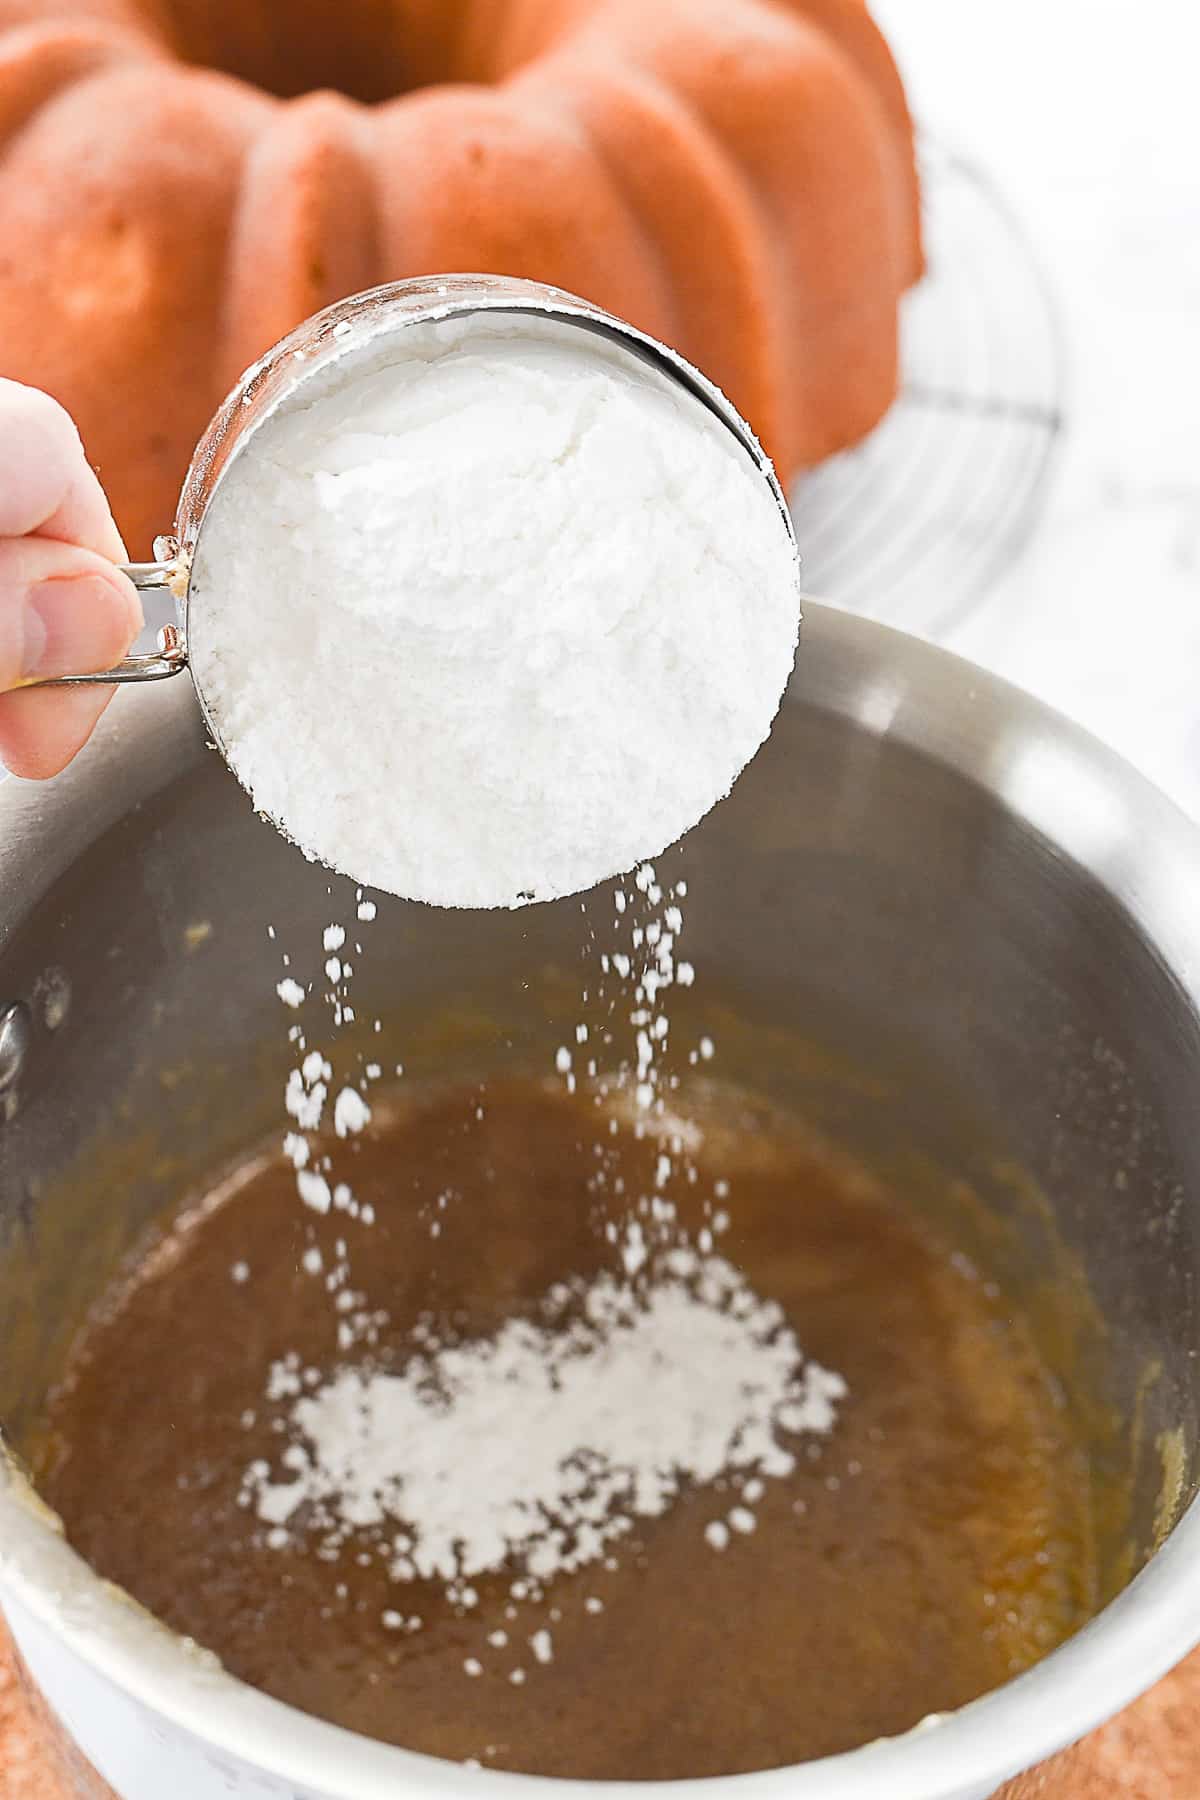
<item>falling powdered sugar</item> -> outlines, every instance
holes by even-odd
[[[638,1296],[607,1271],[582,1288],[564,1284],[551,1291],[539,1322],[511,1319],[492,1338],[461,1344],[431,1344],[398,1372],[346,1367],[318,1388],[290,1398],[290,1440],[279,1471],[255,1462],[245,1477],[246,1495],[264,1526],[316,1535],[327,1554],[356,1534],[391,1535],[393,1577],[453,1583],[516,1565],[541,1582],[596,1562],[640,1520],[663,1515],[685,1485],[705,1486],[730,1470],[757,1477],[783,1477],[794,1467],[796,1436],[830,1431],[845,1385],[839,1376],[807,1360],[777,1305],[757,1297],[730,1263],[680,1248],[667,1254],[655,1281]]]
[[[596,1564],[613,1571],[621,1548],[638,1550],[638,1522],[663,1516],[686,1490],[707,1493],[695,1530],[709,1552],[728,1552],[755,1532],[766,1482],[787,1479],[804,1436],[811,1457],[847,1391],[842,1377],[808,1360],[779,1306],[757,1294],[714,1244],[729,1225],[729,1182],[706,1174],[694,1238],[681,1222],[675,1197],[702,1177],[694,1158],[704,1133],[688,1115],[670,1053],[672,989],[694,986],[694,965],[680,955],[688,886],[643,863],[613,895],[613,935],[604,950],[588,923],[582,1010],[552,1057],[557,1077],[569,1094],[595,1104],[596,1133],[584,1185],[612,1260],[598,1275],[556,1282],[531,1315],[512,1317],[488,1337],[464,1341],[430,1317],[416,1325],[399,1360],[374,1360],[386,1315],[372,1313],[352,1283],[345,1238],[327,1260],[311,1244],[302,1268],[326,1288],[337,1317],[338,1363],[306,1372],[292,1355],[271,1366],[264,1392],[278,1449],[248,1465],[240,1494],[269,1550],[304,1549],[327,1561],[381,1557],[393,1582],[433,1581],[461,1614],[480,1603],[471,1579],[505,1570],[513,1602],[540,1604],[552,1579]],[[365,945],[334,921],[319,934],[325,994],[299,987],[307,1012],[287,1029],[298,1054],[285,1095],[293,1127],[283,1140],[301,1201],[314,1212],[373,1222],[333,1165],[372,1119],[366,1092],[382,1070],[358,1056],[361,1074],[351,1085],[336,1050],[313,1048],[304,1019],[320,997],[337,1027],[353,1019],[348,984]],[[635,1187],[614,1144],[623,1129],[650,1149]],[[553,1659],[553,1636],[545,1625],[527,1639],[530,1674]],[[494,1629],[462,1667],[476,1676],[508,1637]],[[450,1189],[438,1195],[429,1236],[439,1238]],[[700,1035],[687,1061],[711,1062],[716,1047]],[[370,924],[375,911],[358,890],[357,919]]]

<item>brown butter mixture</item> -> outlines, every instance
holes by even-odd
[[[613,1264],[602,1230],[618,1176],[627,1196],[650,1191],[656,1145],[609,1132],[589,1100],[517,1083],[437,1093],[377,1110],[372,1127],[336,1153],[358,1199],[376,1210],[370,1229],[334,1213],[319,1219],[298,1203],[292,1168],[268,1157],[247,1166],[214,1203],[190,1208],[83,1333],[34,1455],[39,1485],[84,1556],[169,1624],[217,1652],[234,1674],[306,1710],[390,1743],[485,1765],[582,1778],[693,1778],[781,1765],[849,1748],[965,1702],[1034,1662],[1085,1620],[1095,1604],[1085,1456],[1023,1323],[890,1193],[841,1153],[740,1096],[710,1097],[696,1183],[677,1190],[682,1223],[696,1231],[719,1203],[733,1220],[718,1247],[785,1309],[805,1351],[850,1383],[836,1426],[755,1504],[756,1530],[716,1552],[702,1530],[738,1498],[693,1491],[619,1547],[617,1561],[550,1582],[541,1601],[512,1598],[513,1571],[475,1581],[476,1606],[456,1607],[439,1584],[391,1581],[378,1554],[350,1543],[332,1563],[299,1545],[272,1550],[237,1494],[248,1462],[280,1455],[263,1389],[269,1363],[292,1350],[327,1374],[342,1363],[329,1294],[299,1263],[314,1242],[332,1267],[338,1238],[350,1244],[353,1286],[389,1318],[374,1356],[403,1364],[418,1318],[469,1339],[535,1308],[552,1283]],[[509,1641],[470,1679],[463,1664],[501,1629]],[[554,1659],[538,1664],[528,1639],[549,1628]]]

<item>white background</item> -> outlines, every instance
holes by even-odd
[[[1200,818],[1200,5],[1191,0],[876,0],[873,7],[902,65],[914,111],[944,141],[982,162],[1022,218],[1058,293],[1069,353],[1068,435],[1046,512],[1030,546],[947,644],[1042,696],[1111,743]]]

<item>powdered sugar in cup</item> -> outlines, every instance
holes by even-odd
[[[475,277],[400,283],[339,304],[308,322],[248,372],[202,441],[183,491],[174,552],[191,670],[215,741],[256,804],[308,855],[370,886],[448,907],[512,906],[582,891],[664,850],[723,797],[768,733],[794,660],[800,616],[797,551],[782,492],[752,433],[720,393],[678,356],[580,300],[533,284]]]

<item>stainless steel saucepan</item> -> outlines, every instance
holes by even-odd
[[[898,1738],[797,1768],[673,1788],[690,1800],[974,1800],[1119,1708],[1200,1639],[1200,1514],[1191,1503],[1200,1467],[1196,1358],[1200,1337],[1200,842],[1185,818],[1118,760],[1047,710],[952,658],[875,626],[814,607],[796,677],[770,741],[727,800],[662,864],[688,880],[687,946],[698,973],[694,1004],[812,1039],[823,1052],[793,1066],[768,1058],[755,1076],[874,1158],[904,1152],[957,1171],[988,1204],[1018,1283],[1063,1257],[1079,1270],[1095,1303],[1094,1338],[1079,1341],[1079,1368],[1121,1423],[1112,1452],[1130,1507],[1108,1552],[1113,1597],[1090,1626],[1028,1674],[966,1708]],[[230,1679],[96,1578],[70,1548],[21,1478],[18,1456],[73,1328],[142,1231],[195,1175],[276,1123],[289,1054],[265,926],[287,947],[310,945],[317,974],[321,926],[354,893],[301,859],[260,819],[211,753],[188,684],[168,682],[110,708],[95,743],[55,785],[0,784],[0,1410],[9,1456],[0,1462],[0,1603],[63,1740],[81,1746],[78,1792],[172,1800],[467,1800],[485,1785],[530,1800],[568,1794],[572,1784],[466,1770],[353,1737]],[[481,1079],[523,1060],[548,1069],[578,1006],[579,902],[471,916],[383,900],[370,942],[374,1008],[415,1044],[425,1021],[451,1008],[459,1034],[431,1038],[430,1072],[454,1052]],[[190,480],[197,505],[221,466],[232,418]],[[250,405],[268,404],[274,370],[250,380]]]

